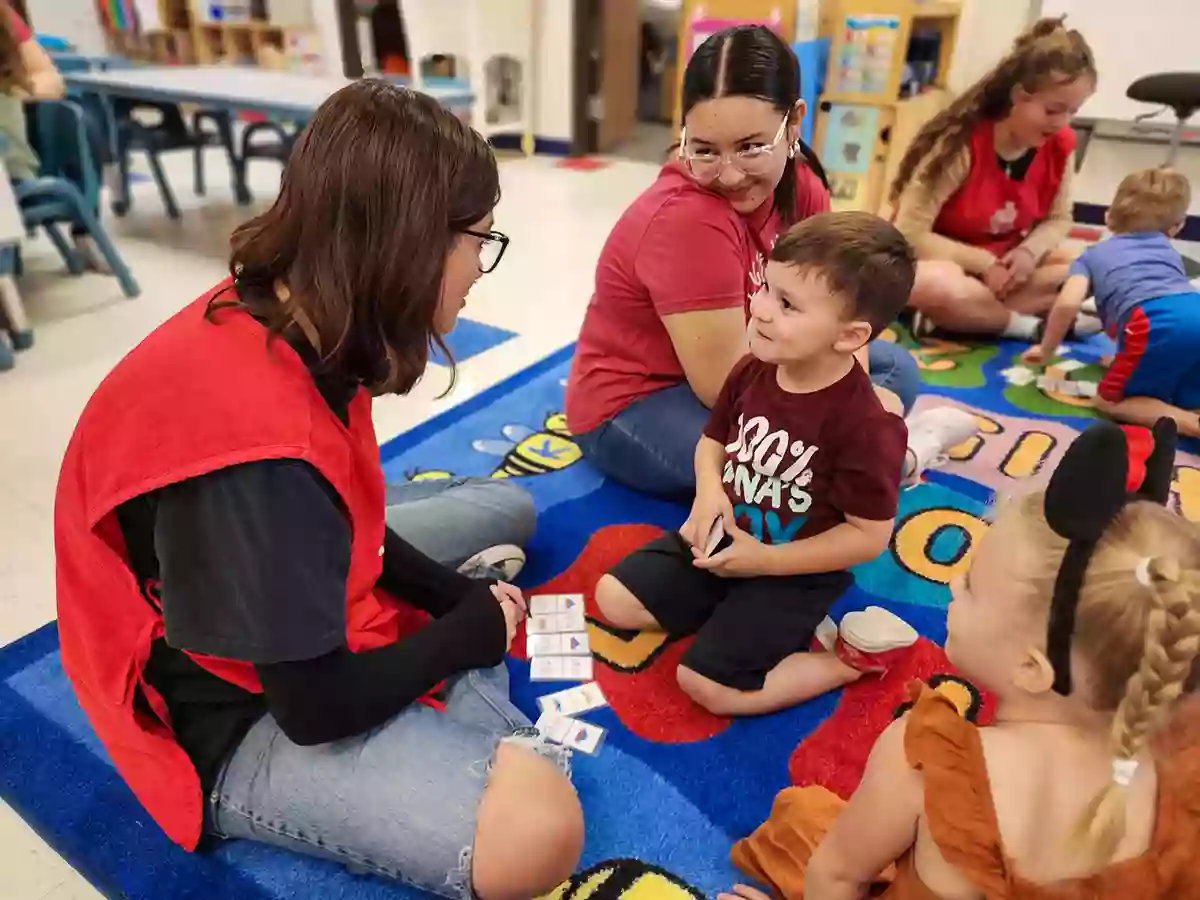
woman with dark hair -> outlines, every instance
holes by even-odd
[[[232,240],[231,279],[184,308],[120,362],[89,401],[66,453],[56,501],[57,588],[63,663],[83,709],[125,780],[167,835],[189,850],[206,838],[248,838],[341,862],[451,897],[528,898],[550,890],[572,872],[582,845],[582,817],[561,750],[544,743],[509,699],[503,656],[527,607],[520,591],[498,578],[467,578],[420,552],[422,532],[435,520],[444,555],[472,554],[471,520],[511,505],[516,489],[480,494],[478,506],[449,492],[391,512],[396,528],[385,526],[385,488],[371,416],[371,396],[409,391],[426,369],[431,345],[442,346],[475,280],[498,264],[508,238],[491,229],[500,187],[495,160],[486,142],[428,96],[365,79],[342,89],[323,104],[295,145],[274,207],[237,229]],[[456,549],[445,538],[463,532]]]
[[[828,186],[820,162],[798,134],[805,111],[796,56],[775,32],[763,26],[740,26],[712,35],[694,52],[685,71],[682,100],[683,124],[677,159],[664,166],[655,182],[632,203],[612,231],[598,261],[594,291],[580,334],[566,393],[566,419],[586,457],[610,477],[642,491],[678,499],[691,499],[695,489],[693,455],[713,403],[733,365],[748,352],[745,328],[748,301],[764,284],[764,261],[779,234],[791,224],[829,208]],[[919,381],[915,363],[904,349],[879,341],[871,344],[869,370],[885,404],[894,411],[907,410],[916,398]],[[930,434],[913,464],[922,468],[945,442],[940,434]]]

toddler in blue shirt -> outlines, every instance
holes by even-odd
[[[1200,438],[1200,294],[1187,279],[1180,256],[1169,241],[1183,226],[1191,196],[1190,184],[1182,174],[1166,167],[1138,171],[1123,178],[1106,218],[1112,237],[1087,249],[1072,265],[1048,319],[1043,339],[1023,356],[1026,362],[1039,365],[1052,359],[1089,293],[1095,296],[1097,314],[1108,333],[1118,342],[1118,351],[1098,390],[1095,407],[1115,420],[1148,426],[1165,416],[1175,420],[1181,434]]]

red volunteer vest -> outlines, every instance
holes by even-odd
[[[267,341],[267,331],[244,311],[222,309],[211,323],[204,317],[208,302],[227,282],[169,319],[120,362],[95,392],[81,416],[66,453],[58,486],[55,514],[58,620],[63,665],[80,703],[117,768],[144,806],[174,842],[194,850],[203,828],[200,782],[190,760],[174,738],[165,705],[142,675],[153,641],[165,633],[161,612],[144,597],[130,567],[115,511],[127,499],[231,465],[273,458],[302,459],[317,468],[343,499],[352,532],[351,559],[347,582],[347,641],[353,652],[388,645],[414,626],[412,611],[373,591],[380,573],[384,528],[384,484],[367,391],[360,389],[350,405],[347,429],[323,400],[303,362],[284,340]],[[253,692],[262,692],[252,665],[195,655],[196,661],[214,674]],[[133,702],[140,690],[155,711],[154,718]]]
[[[966,181],[944,205],[933,226],[933,232],[964,243],[984,248],[999,256],[1018,245],[1033,228],[1048,216],[1061,185],[1064,170],[1075,147],[1075,134],[1069,126],[1062,129],[1039,148],[1024,178],[1020,181],[1013,180],[1001,169],[995,151],[993,122],[985,121],[975,126],[970,139],[971,168]]]

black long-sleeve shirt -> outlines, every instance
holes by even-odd
[[[150,602],[162,605],[166,635],[153,645],[145,679],[164,698],[176,737],[195,765],[207,792],[227,757],[257,720],[268,710],[291,741],[314,745],[355,735],[381,724],[458,671],[500,663],[505,649],[505,621],[487,583],[466,578],[428,558],[388,529],[379,587],[430,613],[433,619],[419,631],[390,646],[354,654],[346,646],[346,581],[350,561],[351,531],[339,496],[315,468],[299,460],[268,460],[229,467],[129,500],[117,511],[132,566]],[[207,672],[182,651],[254,663],[264,694],[254,695]],[[316,378],[328,403],[343,417],[350,392]]]

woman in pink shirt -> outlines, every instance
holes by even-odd
[[[746,304],[764,282],[764,262],[778,234],[795,222],[830,208],[824,172],[813,151],[798,138],[804,111],[797,60],[788,45],[766,26],[740,26],[713,35],[696,50],[686,69],[683,87],[684,126],[678,155],[624,213],[610,235],[598,261],[594,291],[579,338],[566,393],[567,422],[587,458],[609,476],[641,491],[676,498],[690,498],[695,490],[692,454],[726,375],[746,352]],[[919,373],[906,349],[877,341],[870,346],[869,371],[887,406],[908,410],[919,391]],[[918,468],[943,445],[949,438],[939,434],[927,450],[914,451]]]

